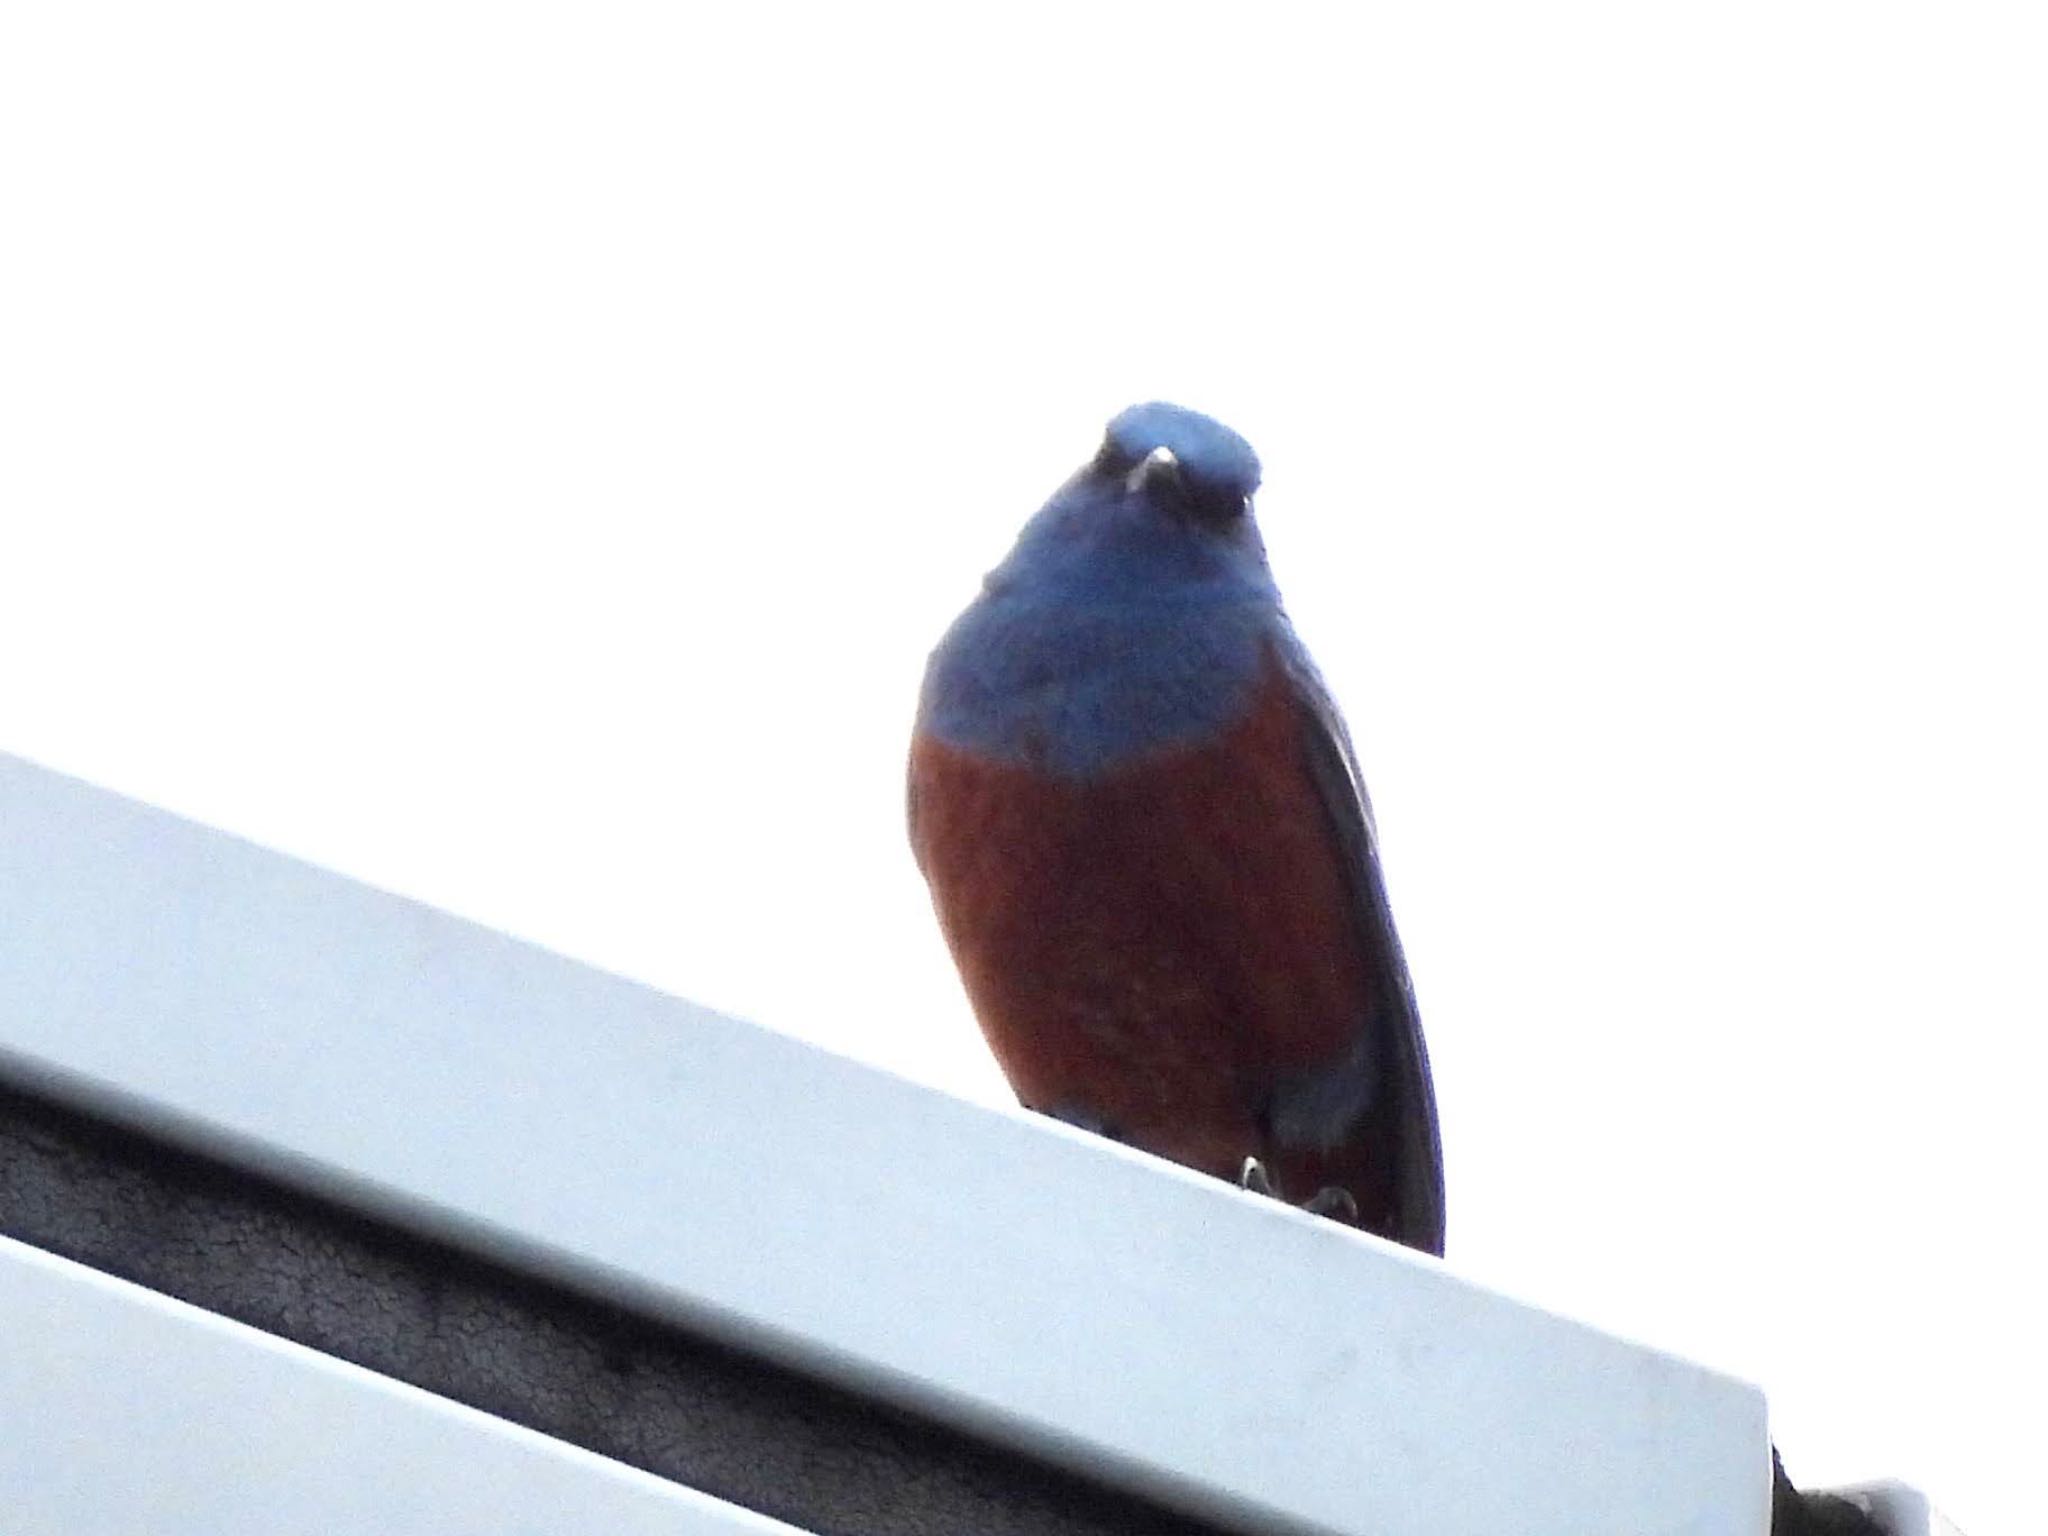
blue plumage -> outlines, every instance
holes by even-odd
[[[1245,441],[1220,423],[1173,406],[1152,403],[1126,409],[1110,426],[1106,453],[1121,474],[1094,465],[1067,482],[1026,526],[1008,558],[987,578],[983,598],[965,612],[939,644],[926,679],[922,710],[926,730],[949,745],[1070,778],[1087,778],[1206,737],[1244,711],[1271,643],[1294,648],[1247,499],[1258,480],[1258,461]],[[1133,474],[1160,447],[1172,455],[1180,473]],[[1219,494],[1233,503],[1231,516],[1212,516]]]
[[[1107,430],[1108,440],[1133,461],[1142,460],[1155,449],[1166,448],[1192,479],[1248,498],[1260,484],[1261,468],[1255,452],[1243,437],[1213,418],[1161,401],[1130,406],[1111,421]]]

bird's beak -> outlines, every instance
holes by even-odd
[[[1130,470],[1126,478],[1126,490],[1130,493],[1141,491],[1153,477],[1164,476],[1176,480],[1181,479],[1181,468],[1173,452],[1164,446],[1155,448]]]

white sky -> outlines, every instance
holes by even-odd
[[[1260,512],[1279,578],[1359,737],[1439,1079],[1454,1263],[1485,1281],[1761,1381],[1800,1481],[1907,1476],[1982,1536],[2038,1523],[2044,1131],[2042,522],[2048,494],[2048,24],[2032,6],[1530,7],[1013,9],[1013,24],[907,11],[408,4],[14,7],[0,29],[0,746],[990,1103],[1002,1101],[901,838],[901,760],[924,653],[1025,518],[1132,399],[1176,398],[1243,429],[1269,466]]]

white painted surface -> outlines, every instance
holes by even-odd
[[[1484,1291],[1432,1262],[1041,1120],[974,1107],[3,756],[0,763],[0,1072],[487,1247],[1198,1510],[1275,1530],[1480,1536],[1762,1536],[1769,1503],[1763,1402],[1755,1388]]]
[[[357,1536],[429,1531],[436,1536],[546,1536],[583,1531],[628,1536],[797,1536],[792,1527],[0,1237],[0,1424],[0,1526],[11,1536],[278,1536],[282,1531]]]

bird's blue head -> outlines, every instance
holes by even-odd
[[[1291,639],[1250,507],[1261,469],[1248,443],[1221,423],[1175,405],[1136,405],[1113,418],[1100,449],[1037,513],[934,653],[921,706],[921,726],[942,741],[992,757],[1082,778],[1208,736],[1240,715],[1264,676],[1271,645]]]
[[[1234,431],[1208,416],[1168,403],[1154,402],[1130,406],[1111,421],[1093,469],[1124,479],[1127,489],[1159,496],[1207,524],[1223,526],[1245,515],[1260,480],[1260,463],[1250,445]]]
[[[1099,450],[1028,523],[1009,559],[991,575],[992,585],[1014,593],[1036,593],[1053,602],[1172,603],[1270,591],[1271,581],[1250,503],[1260,478],[1259,462],[1246,440],[1214,419],[1171,404],[1149,403],[1130,407],[1111,420]]]

